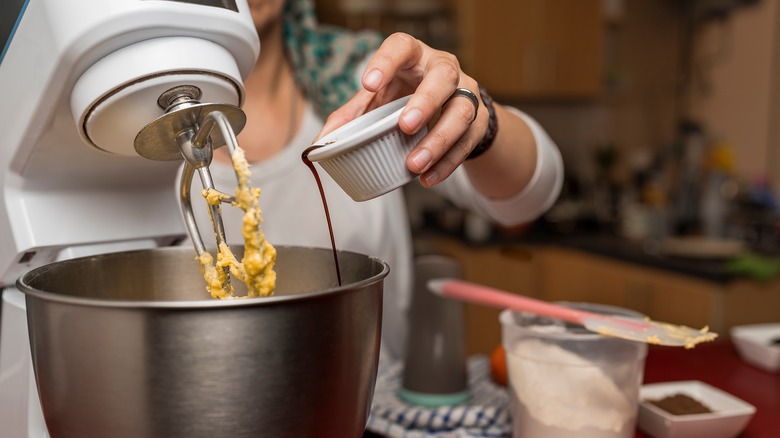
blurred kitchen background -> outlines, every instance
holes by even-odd
[[[707,325],[725,335],[732,325],[780,321],[780,212],[777,198],[780,188],[780,10],[778,0],[440,0],[316,0],[321,21],[348,27],[407,32],[437,48],[458,54],[464,70],[486,87],[498,102],[514,106],[533,116],[545,127],[562,152],[567,174],[563,193],[554,207],[539,221],[510,229],[495,227],[411,184],[406,189],[419,253],[443,253],[460,260],[466,279],[549,300],[592,301],[637,309],[655,319],[699,327]],[[467,338],[469,353],[488,352],[500,341],[496,310],[467,306]]]

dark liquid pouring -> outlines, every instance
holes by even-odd
[[[311,171],[316,181],[320,194],[327,222],[330,238],[333,255],[335,263],[337,277],[339,286],[341,286],[342,282],[339,261],[336,248],[332,224],[326,199],[320,177],[314,165],[308,158],[310,152],[324,146],[325,145],[313,145],[304,150],[301,157],[303,161]]]

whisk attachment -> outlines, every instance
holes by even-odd
[[[203,269],[209,291],[216,298],[233,297],[234,291],[230,281],[231,272],[248,285],[250,295],[270,295],[269,288],[256,279],[258,274],[266,275],[275,283],[275,274],[272,270],[276,252],[267,243],[259,230],[260,214],[256,206],[256,195],[260,194],[250,187],[248,179],[249,171],[235,134],[243,128],[247,119],[239,107],[223,104],[204,104],[197,101],[200,96],[196,87],[182,86],[167,91],[161,95],[158,104],[165,109],[166,113],[145,127],[137,136],[135,142],[136,151],[143,157],[155,160],[184,160],[185,164],[179,180],[179,199],[185,225]],[[227,244],[221,212],[222,202],[245,209],[245,223],[248,218],[255,227],[259,242],[246,244],[256,250],[249,270],[243,264],[238,262]],[[207,251],[195,219],[191,199],[192,180],[196,171],[201,182],[218,249],[217,260]],[[236,175],[239,188],[235,197],[216,190],[209,168],[213,157],[213,149],[227,145]]]

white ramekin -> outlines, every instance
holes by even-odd
[[[418,175],[408,170],[406,163],[406,157],[412,149],[427,133],[427,126],[413,135],[408,135],[402,132],[398,125],[400,115],[410,96],[405,96],[371,111],[340,127],[318,140],[317,144],[326,145],[311,152],[308,157],[313,162],[318,162],[349,196],[356,201],[365,201],[387,193],[415,179]]]

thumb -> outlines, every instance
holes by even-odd
[[[326,120],[322,128],[312,143],[315,143],[324,136],[329,133],[351,121],[365,113],[375,94],[362,89],[358,93],[342,106],[330,114]]]

